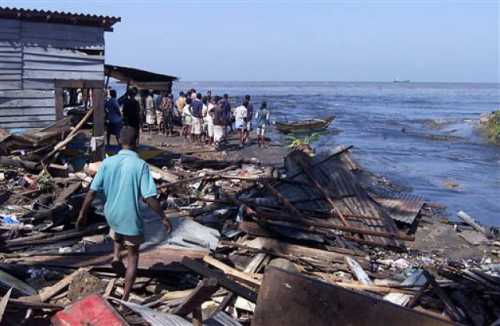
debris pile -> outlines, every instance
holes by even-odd
[[[0,301],[0,320],[7,325],[26,323],[64,325],[70,324],[157,325],[293,325],[360,324],[378,318],[385,324],[448,324],[452,322],[474,325],[489,325],[500,318],[500,267],[496,235],[477,223],[468,215],[460,214],[465,223],[456,223],[455,229],[464,234],[463,246],[489,246],[485,256],[466,260],[452,260],[444,253],[428,252],[410,248],[422,223],[435,227],[444,225],[433,217],[434,207],[418,196],[395,191],[384,182],[375,182],[352,159],[349,147],[338,147],[332,154],[312,156],[295,149],[285,159],[281,167],[260,164],[258,160],[202,160],[194,156],[178,155],[167,161],[156,158],[148,160],[166,214],[173,226],[172,233],[166,234],[158,217],[144,205],[145,242],[141,247],[138,275],[129,302],[121,301],[124,274],[110,267],[112,247],[104,217],[102,199],[95,199],[88,227],[76,231],[74,223],[87,189],[100,163],[77,164],[69,159],[77,132],[61,125],[30,135],[5,135],[0,145],[3,155],[0,160],[1,242],[0,285],[3,297]],[[456,232],[449,224],[447,232]]]

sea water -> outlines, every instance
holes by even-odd
[[[331,150],[339,144],[354,145],[353,155],[363,167],[387,178],[424,197],[428,201],[447,205],[449,217],[453,218],[458,210],[463,210],[485,224],[500,226],[500,146],[490,144],[479,132],[477,126],[480,113],[500,109],[500,84],[452,83],[367,83],[333,82],[179,82],[174,84],[174,94],[192,87],[203,93],[210,89],[213,95],[230,94],[232,105],[238,105],[245,94],[251,95],[256,110],[261,101],[267,101],[274,120],[297,120],[335,115],[337,119],[313,146],[318,150]],[[269,134],[276,141],[285,141],[282,135],[274,131]]]

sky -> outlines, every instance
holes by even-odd
[[[282,1],[265,0],[245,1],[234,1],[105,0],[68,1],[58,0],[0,0],[1,6],[56,10],[118,16],[123,20],[114,26],[114,32],[106,33],[106,62],[112,64],[130,66],[178,76],[184,81],[391,81],[395,79],[428,82],[500,82],[499,0],[454,1],[422,0],[405,0],[300,1],[296,0]]]

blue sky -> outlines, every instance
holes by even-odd
[[[417,81],[484,82],[499,82],[499,1],[432,1],[428,0],[384,1],[355,0],[351,1],[213,1],[123,0],[89,1],[1,0],[0,5],[29,8],[59,10],[121,16],[123,21],[115,25],[115,31],[106,35],[107,48],[106,59],[108,63],[131,66],[179,76],[187,81],[389,81],[396,78]]]

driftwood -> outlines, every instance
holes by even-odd
[[[34,162],[30,161],[13,159],[4,156],[0,156],[0,165],[13,167],[22,168],[32,171],[38,171],[40,170],[38,162]]]

